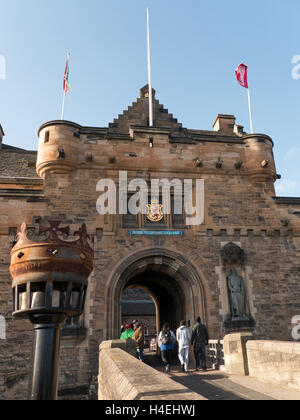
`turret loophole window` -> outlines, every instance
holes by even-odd
[[[50,139],[50,133],[51,132],[47,131],[45,133],[44,139],[44,143],[48,143]]]

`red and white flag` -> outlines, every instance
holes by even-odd
[[[251,134],[253,134],[253,126],[252,111],[250,93],[248,81],[248,68],[249,67],[244,64],[240,64],[236,70],[236,78],[239,84],[243,87],[247,89],[248,93],[249,114],[250,118],[250,122]]]
[[[70,53],[68,53],[67,56],[67,58],[65,70],[63,81],[63,90],[64,94],[63,97],[62,114],[61,119],[64,120],[65,105],[66,99],[66,94],[70,91],[69,74],[69,67]]]
[[[68,54],[67,59],[65,70],[63,81],[63,90],[64,92],[68,92],[70,91],[69,74],[69,64],[70,54]]]
[[[243,87],[248,89],[249,88],[248,83],[248,66],[247,66],[244,64],[240,64],[236,71],[236,77],[239,84]]]

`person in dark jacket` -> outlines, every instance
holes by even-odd
[[[136,346],[137,354],[137,358],[142,362],[144,362],[144,328],[141,322],[137,321],[136,321],[134,325],[134,332],[132,336],[132,340],[135,342]]]
[[[205,325],[203,325],[200,317],[198,317],[196,321],[196,325],[194,326],[192,334],[191,343],[194,349],[194,355],[196,363],[196,370],[197,372],[202,366],[202,370],[205,371],[207,370],[206,359],[206,346],[208,345],[209,337],[207,329]]]

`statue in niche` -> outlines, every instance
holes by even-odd
[[[236,268],[231,268],[230,273],[227,277],[227,284],[229,293],[229,297],[232,319],[235,320],[244,320],[248,318],[245,312],[245,290],[242,277],[238,274]]]

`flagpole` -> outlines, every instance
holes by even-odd
[[[255,133],[254,132],[253,129],[253,125],[252,110],[251,101],[250,90],[248,86],[248,98],[249,110],[250,122],[251,134]]]
[[[153,127],[153,97],[152,90],[151,69],[151,55],[150,34],[150,15],[149,8],[147,8],[147,34],[148,54],[148,76],[149,96],[149,123],[150,127]]]
[[[62,111],[61,120],[64,120],[65,108],[66,98],[66,94],[67,92],[65,88],[65,83],[64,85],[64,89],[63,100]],[[70,53],[68,53],[67,56],[67,65],[69,65],[70,55]],[[63,76],[66,77],[66,74]]]
[[[66,97],[66,91],[64,90],[63,100],[62,111],[61,120],[64,120],[65,107]]]

